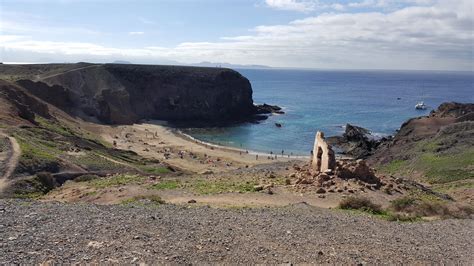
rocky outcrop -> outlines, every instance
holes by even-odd
[[[229,69],[146,65],[102,64],[82,64],[75,69],[67,66],[67,71],[61,72],[56,65],[53,73],[48,73],[42,64],[39,75],[39,81],[19,80],[18,84],[24,87],[30,92],[40,98],[72,114],[90,121],[98,121],[111,124],[126,124],[135,122],[141,119],[153,119],[166,120],[174,122],[221,123],[246,121],[263,118],[255,115],[282,112],[279,107],[270,105],[254,106],[252,98],[252,89],[249,81],[237,72]],[[34,66],[28,66],[31,73]]]
[[[269,105],[265,103],[261,105],[256,105],[256,113],[259,114],[264,114],[273,113],[280,114],[284,114],[284,112],[281,107],[274,105]]]
[[[346,125],[345,133],[341,136],[335,136],[327,138],[328,143],[342,150],[341,153],[355,158],[356,159],[361,159],[366,158],[372,154],[380,144],[390,139],[390,137],[378,139],[374,138],[371,134],[370,131],[364,128],[356,126],[349,124]]]
[[[35,115],[39,115],[49,119],[51,116],[47,105],[36,98],[32,96],[26,92],[20,87],[8,82],[0,80],[0,97],[3,103],[1,109],[1,116],[3,121],[15,121],[15,117],[2,117],[5,116],[17,116],[34,124],[36,123],[35,119]],[[3,110],[3,108],[7,108],[10,110]]]
[[[452,117],[456,118],[464,116],[470,114],[474,113],[474,104],[470,103],[466,104],[454,102],[445,102],[447,103],[443,103],[437,108],[439,109],[431,111],[430,116],[431,117],[442,117],[440,118]]]
[[[20,80],[16,82],[16,83],[37,97],[63,110],[68,111],[72,111],[74,107],[73,97],[70,91],[61,86],[57,85],[49,86],[41,81],[35,82],[31,80]]]
[[[391,141],[385,141],[367,161],[371,164],[385,164],[395,160],[408,161],[419,157],[427,149],[415,149],[419,143],[424,142],[424,146],[431,144],[433,148],[432,152],[446,154],[450,153],[455,154],[472,148],[474,144],[474,104],[448,103],[442,103],[437,110],[432,111],[429,116],[410,119],[403,124]]]

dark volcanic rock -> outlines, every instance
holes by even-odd
[[[10,83],[4,81],[0,81],[0,97],[6,100],[9,104],[13,106],[18,116],[34,124],[35,124],[35,115],[37,114],[42,116],[46,118],[50,118],[49,110],[47,105],[27,93],[21,88]]]
[[[284,114],[284,113],[281,109],[281,107],[274,105],[270,105],[263,103],[265,104],[260,105],[256,105],[256,113],[259,114],[266,114],[271,113]]]
[[[126,65],[122,64],[88,65],[82,64],[71,70],[69,65],[67,71],[51,74],[40,74],[41,83],[23,80],[18,82],[36,96],[64,110],[88,120],[97,121],[114,124],[123,124],[132,123],[142,119],[157,119],[175,122],[208,122],[213,123],[236,122],[263,119],[255,116],[260,114],[282,112],[279,107],[270,105],[254,106],[252,98],[252,90],[250,82],[239,73],[231,69],[144,65]],[[65,107],[74,107],[70,111]]]
[[[327,138],[328,143],[342,150],[344,154],[351,156],[358,159],[366,158],[373,153],[378,146],[383,142],[388,140],[384,138],[377,140],[371,135],[370,131],[364,128],[348,124],[347,123],[344,135],[342,136],[336,136]]]
[[[54,105],[63,110],[68,111],[72,110],[74,104],[72,99],[73,97],[70,93],[70,91],[62,87],[57,85],[49,86],[42,82],[36,82],[29,80],[20,80],[16,82],[16,83],[24,88],[37,97],[53,105]]]
[[[443,103],[439,106],[437,110],[435,110],[431,111],[430,116],[433,117],[439,117],[443,118],[448,117],[452,117],[456,118],[464,116],[470,114],[474,113],[474,104],[466,104],[454,102],[446,102],[448,103]]]

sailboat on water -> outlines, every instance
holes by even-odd
[[[424,101],[420,101],[415,105],[415,109],[420,110],[426,110],[427,108],[426,103],[425,105]],[[422,99],[423,97],[424,85],[422,88]]]
[[[427,107],[423,101],[418,102],[415,106],[415,109],[419,110],[423,110],[427,109]]]

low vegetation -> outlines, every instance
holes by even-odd
[[[359,210],[370,213],[375,214],[383,214],[384,212],[381,206],[377,204],[372,203],[368,198],[362,197],[350,197],[343,199],[339,204],[339,209]]]
[[[163,189],[187,189],[196,193],[201,194],[215,194],[231,192],[245,193],[246,192],[253,192],[257,191],[256,187],[257,182],[253,181],[237,180],[239,181],[224,179],[200,179],[195,179],[183,181],[177,180],[164,180],[156,184],[150,186],[149,188],[152,189],[162,190]]]
[[[139,195],[141,196],[137,196],[127,199],[124,200],[120,203],[125,205],[132,204],[139,204],[150,203],[159,205],[161,204],[165,204],[165,201],[160,197],[157,195]]]
[[[141,167],[140,169],[147,173],[156,175],[161,174],[170,173],[171,171],[166,167],[161,167],[163,166],[157,167],[153,167],[147,166],[145,167]]]
[[[394,211],[398,213],[403,213],[417,217],[430,217],[434,216],[442,218],[468,218],[472,214],[474,214],[474,208],[471,206],[461,204],[453,202],[448,202],[440,200],[433,200],[425,198],[416,198],[408,196],[392,201],[390,208]]]
[[[356,210],[379,216],[382,218],[392,221],[396,221],[411,222],[420,220],[424,217],[437,217],[445,219],[450,218],[469,218],[474,212],[474,208],[471,206],[459,204],[452,202],[443,201],[439,199],[434,199],[426,197],[422,198],[417,198],[408,196],[391,201],[390,208],[384,209],[379,205],[374,203],[369,199],[362,197],[349,197],[341,201],[339,205],[339,209],[350,210]]]
[[[164,180],[156,184],[151,185],[150,188],[158,190],[175,189],[181,188],[181,184],[179,181],[175,180]]]
[[[56,184],[51,174],[47,172],[39,172],[34,176],[20,180],[14,184],[13,196],[17,198],[38,198],[42,196],[48,192],[56,187]]]
[[[429,153],[423,154],[419,159],[417,167],[423,170],[428,181],[433,184],[439,184],[468,179],[474,179],[474,171],[472,163],[474,160],[474,149],[469,149],[469,150],[455,154],[450,154],[446,155]]]
[[[89,185],[96,188],[105,188],[113,186],[117,186],[133,184],[141,184],[148,178],[140,175],[122,174],[117,174],[112,176],[104,178],[95,179],[91,181],[89,181]]]

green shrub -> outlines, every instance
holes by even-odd
[[[40,184],[44,186],[45,190],[44,192],[46,192],[52,190],[55,186],[55,181],[53,176],[48,172],[39,172],[38,174],[37,172],[36,178],[40,183]]]
[[[388,213],[386,218],[390,221],[407,222],[413,222],[417,221],[421,219],[421,217],[417,215],[404,213],[400,213],[396,212],[398,213]]]
[[[168,168],[164,167],[143,167],[142,170],[147,173],[154,174],[163,174],[171,172]]]
[[[404,210],[409,207],[414,205],[416,201],[416,199],[411,197],[404,197],[392,201],[391,203],[391,207],[396,211],[400,211]]]
[[[151,186],[152,189],[162,190],[165,189],[176,189],[181,187],[181,185],[179,181],[175,180],[164,180],[160,182]]]
[[[131,198],[123,200],[121,203],[122,204],[144,203],[147,202],[155,204],[165,204],[166,202],[157,195],[142,195],[138,196],[135,196]]]
[[[344,209],[348,209],[359,210],[375,214],[383,214],[384,212],[380,205],[372,203],[368,198],[360,197],[350,197],[343,199],[339,204],[339,208]]]
[[[90,174],[86,174],[81,176],[80,176],[74,179],[74,182],[85,182],[94,180],[99,178],[99,176]]]

